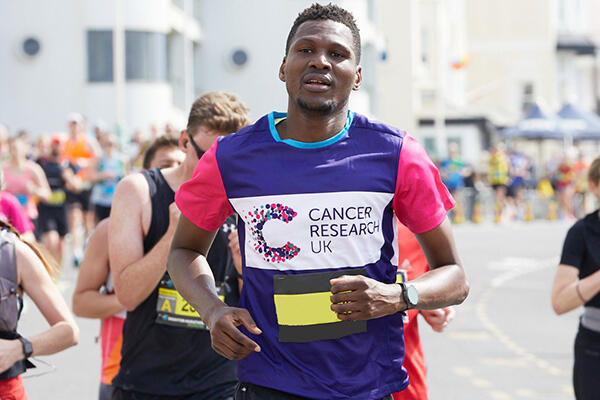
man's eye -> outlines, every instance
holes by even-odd
[[[303,48],[299,50],[300,52],[304,53],[308,53],[312,52],[312,50],[307,48]]]
[[[336,52],[331,52],[331,55],[336,58],[341,58],[344,56],[340,53]]]

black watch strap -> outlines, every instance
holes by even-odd
[[[22,336],[19,336],[18,340],[22,343],[23,352],[25,356],[25,359],[27,359],[32,355],[33,351],[32,343],[29,340]]]
[[[404,313],[409,309],[410,309],[410,305],[407,298],[406,293],[406,284],[403,282],[398,282],[398,285],[401,287],[402,291],[402,298],[405,303],[406,307],[406,308],[401,312]]]
[[[416,306],[416,302],[411,301],[408,291],[409,290],[405,282],[399,282],[398,284],[401,286],[402,290],[402,296],[407,308],[404,310],[414,309]],[[411,290],[415,291],[414,290],[414,287],[411,286]]]

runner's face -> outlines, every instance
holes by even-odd
[[[197,156],[201,157],[198,150],[199,150],[203,153],[207,151],[213,144],[219,136],[225,135],[226,133],[215,130],[206,127],[201,125],[196,129],[195,133],[191,137],[194,143],[190,143],[190,147],[195,151]]]
[[[285,82],[290,100],[290,106],[297,107],[302,110],[324,115],[329,115],[341,109],[347,104],[351,91],[359,88],[361,81],[361,68],[357,63],[357,56],[354,51],[352,34],[349,28],[343,24],[329,20],[317,20],[301,23],[291,41],[289,51],[282,63],[279,75],[280,79]]]
[[[17,160],[21,160],[26,158],[28,147],[27,143],[23,140],[19,138],[16,138],[10,141],[9,150],[12,157]]]
[[[75,136],[79,133],[80,129],[80,127],[78,123],[74,121],[70,121],[68,125],[69,131],[71,136]]]
[[[588,181],[588,186],[590,194],[591,192],[600,202],[600,181],[599,184],[596,184],[596,183],[592,181]]]
[[[52,141],[50,147],[50,155],[54,158],[58,158],[60,155],[62,146],[60,142]]]
[[[150,164],[150,169],[155,168],[166,168],[179,166],[183,161],[186,155],[177,147],[160,147],[156,152]]]

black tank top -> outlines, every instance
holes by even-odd
[[[161,282],[148,298],[134,310],[128,313],[123,329],[122,359],[119,372],[113,381],[113,385],[122,389],[158,395],[187,395],[201,392],[218,385],[236,381],[235,372],[235,363],[220,356],[212,350],[209,330],[173,326],[160,320],[158,311],[163,303],[169,312],[176,307],[185,314],[186,310],[180,306],[179,300],[171,302],[162,299],[174,289],[166,272]],[[174,193],[158,168],[142,172],[149,185],[152,208],[152,216],[149,230],[144,240],[144,254],[148,253],[167,231],[169,220],[169,206],[174,200]],[[177,315],[165,313],[177,320]]]
[[[54,161],[46,160],[39,160],[38,162],[45,174],[51,190],[52,191],[52,195],[48,202],[41,202],[42,207],[55,207],[60,208],[64,207],[64,203],[66,200],[66,184],[62,176],[63,169],[68,167],[67,164],[62,165]]]
[[[62,176],[63,167],[58,163],[54,161],[46,161],[40,160],[39,164],[42,168],[46,176],[49,185],[52,190],[65,189],[65,183]]]

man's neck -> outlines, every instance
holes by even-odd
[[[288,113],[285,121],[277,125],[277,130],[281,139],[291,139],[307,143],[323,141],[329,139],[339,133],[344,127],[347,121],[348,110],[347,106],[331,114],[325,115],[321,115],[300,110],[296,107],[292,107],[288,106]]]
[[[176,192],[183,183],[192,178],[194,168],[188,167],[184,161],[183,163],[176,167],[166,168],[160,170],[164,177],[167,182],[173,191]]]

